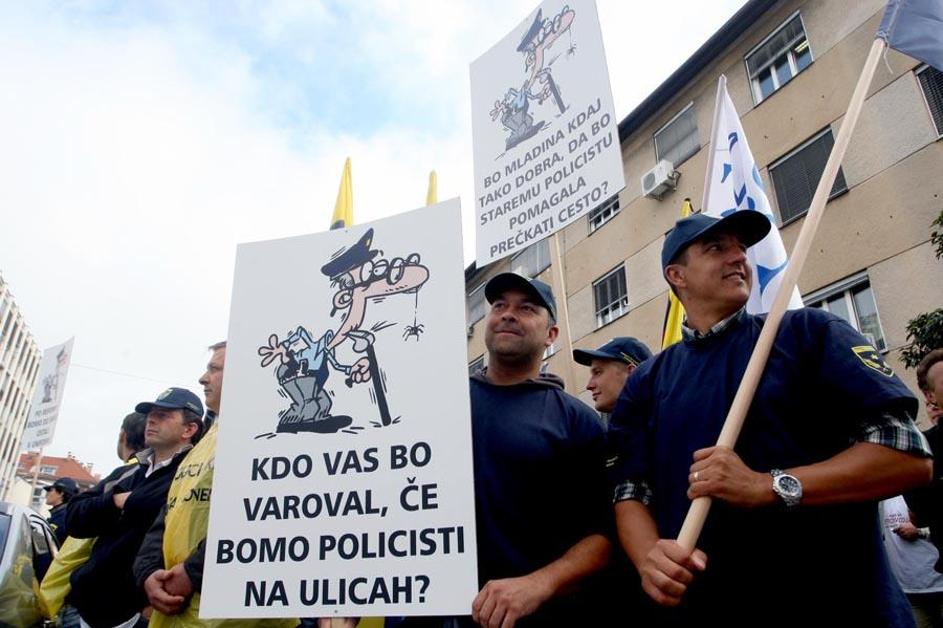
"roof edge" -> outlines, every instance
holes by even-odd
[[[700,47],[673,73],[618,124],[620,143],[638,129],[724,50],[738,38],[760,17],[776,4],[778,0],[751,0],[742,7],[715,33]]]

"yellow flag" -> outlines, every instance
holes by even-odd
[[[353,222],[353,203],[352,194],[351,161],[348,156],[345,162],[330,229],[340,229],[352,226]]]
[[[435,170],[430,171],[428,188],[426,202],[426,206],[432,205],[437,203],[437,176]]]
[[[663,333],[662,350],[675,343],[680,341],[682,337],[681,326],[685,315],[683,306],[673,292],[669,290],[669,304]],[[686,219],[692,212],[692,206],[689,198],[686,198],[682,204],[681,217]]]

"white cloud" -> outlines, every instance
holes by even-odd
[[[440,198],[458,195],[472,199],[468,64],[526,16],[533,3],[397,3],[386,1],[333,6],[304,2],[234,4],[235,30],[220,33],[205,5],[177,4],[159,21],[142,14],[101,20],[66,12],[57,5],[8,3],[0,11],[0,161],[2,224],[0,231],[0,265],[41,347],[76,336],[74,362],[52,455],[71,451],[105,471],[114,465],[114,438],[120,420],[137,401],[155,397],[166,382],[197,388],[207,345],[225,336],[236,243],[323,230],[330,220],[344,157],[353,157],[355,217],[361,223],[422,205],[429,169],[438,169]],[[618,113],[624,116],[727,17],[711,3],[699,3],[682,12],[671,4],[599,3]],[[326,84],[319,98],[356,97],[366,86],[385,94],[356,127],[347,131],[318,124],[292,126],[271,113],[302,103],[292,78],[260,70],[260,54],[237,29],[255,28],[251,38],[297,55],[298,68],[327,60],[357,67],[351,82]],[[357,58],[337,57],[307,33],[342,30]],[[473,254],[472,205],[466,202],[466,261]],[[645,28],[669,14],[678,32],[670,42],[662,34],[675,28]],[[136,379],[85,369],[85,365],[152,379]]]

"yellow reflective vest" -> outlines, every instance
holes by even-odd
[[[163,551],[166,569],[185,561],[207,536],[210,501],[218,426],[218,420],[180,464],[169,489],[163,541]],[[199,620],[200,593],[196,592],[185,609],[178,615],[166,616],[155,610],[150,619],[149,628],[195,628],[199,627],[226,628],[292,628],[298,625],[298,619],[247,619]]]

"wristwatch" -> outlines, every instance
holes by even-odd
[[[772,478],[772,487],[774,491],[783,501],[787,509],[791,509],[797,506],[800,502],[802,498],[802,486],[800,481],[795,476],[791,475],[780,469],[773,469],[770,471]]]

